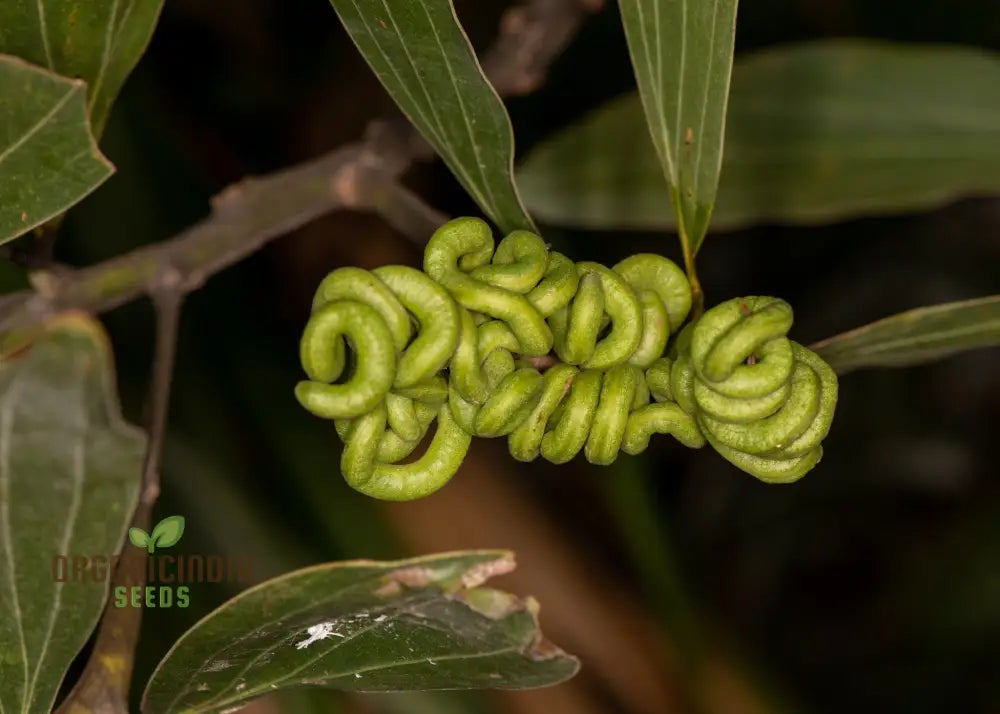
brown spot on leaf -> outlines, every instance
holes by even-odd
[[[429,568],[418,566],[401,568],[391,572],[384,577],[382,585],[375,591],[376,595],[388,597],[400,593],[403,586],[414,588],[424,587],[434,581],[435,571]]]
[[[479,563],[473,566],[461,576],[461,581],[464,588],[472,588],[477,587],[489,579],[496,576],[506,574],[511,572],[517,567],[512,553],[497,559],[485,562]]]

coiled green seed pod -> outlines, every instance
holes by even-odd
[[[673,433],[690,445],[701,446],[704,442],[693,419],[682,411],[662,407],[646,410],[629,431],[632,411],[648,405],[649,395],[642,369],[652,364],[664,351],[673,325],[679,328],[691,307],[691,290],[681,270],[669,260],[655,255],[633,256],[610,269],[595,263],[573,263],[563,255],[548,250],[538,237],[519,231],[506,236],[492,255],[489,227],[475,219],[457,219],[438,230],[428,245],[424,268],[452,294],[461,307],[459,344],[449,366],[451,410],[456,423],[471,434],[484,437],[509,436],[511,454],[523,461],[540,456],[557,463],[566,462],[582,450],[591,463],[610,464],[622,449],[636,454],[637,443],[647,444],[651,432]],[[515,331],[539,324],[539,317],[551,330],[555,352],[563,362],[544,374],[517,359],[530,354],[522,349],[526,338]]]
[[[729,461],[765,482],[780,483],[795,481],[817,464],[822,455],[821,443],[829,431],[837,399],[838,385],[835,373],[819,356],[785,337],[793,321],[792,309],[785,301],[770,297],[733,298],[707,311],[691,329],[689,355],[691,369],[681,366],[671,385],[689,396],[677,400],[689,408],[692,392],[699,425],[712,446]]]
[[[719,305],[678,333],[691,307],[691,289],[683,272],[667,258],[648,254],[629,257],[610,269],[595,263],[577,263],[548,248],[539,236],[515,230],[495,246],[488,224],[476,218],[458,218],[437,230],[426,247],[423,272],[397,265],[369,271],[346,267],[332,272],[319,286],[301,344],[301,361],[309,379],[296,385],[297,398],[310,412],[333,420],[344,445],[340,468],[350,486],[375,497],[397,501],[423,497],[443,486],[459,468],[473,436],[507,437],[512,456],[525,462],[540,457],[562,464],[582,452],[591,463],[610,464],[620,452],[641,453],[654,433],[670,434],[692,449],[710,442],[730,462],[766,481],[793,481],[818,462],[836,399],[836,377],[819,357],[785,338],[793,317],[787,304],[773,298],[744,298]],[[424,454],[411,463],[399,464],[417,449],[436,420],[436,431]],[[541,373],[532,358],[550,362],[553,350],[561,362]]]

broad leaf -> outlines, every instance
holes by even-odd
[[[732,66],[737,0],[620,0],[620,7],[633,65],[650,133],[669,186],[669,194],[677,215],[679,232],[686,257],[696,254],[705,236],[715,200],[722,161],[727,100]]]
[[[1000,345],[1000,295],[915,309],[886,318],[820,342],[811,346],[840,374],[864,367],[898,367],[936,360],[970,349]]]
[[[514,566],[511,553],[475,550],[392,562],[355,561],[314,566],[275,578],[240,594],[203,619],[183,635],[157,667],[146,689],[142,708],[145,714],[216,711],[230,708],[278,688],[306,684],[361,691],[481,688],[524,688],[544,686],[564,680],[577,672],[578,662],[544,640],[538,630],[536,602],[478,586],[490,576],[507,572]]]
[[[95,135],[101,134],[112,102],[147,46],[162,5],[162,0],[4,0],[0,5],[0,53],[15,55],[59,74],[84,80],[88,86],[88,107]]]
[[[113,167],[99,151],[89,129],[85,103],[85,88],[82,82],[61,77],[12,57],[0,56],[0,243],[6,242],[59,214],[84,197],[111,175]]]
[[[330,0],[358,48],[396,103],[439,153],[456,177],[486,214],[505,232],[517,229],[534,229],[533,223],[521,203],[513,177],[513,134],[508,115],[496,92],[486,79],[449,0]]]
[[[72,317],[57,319],[32,347],[0,360],[0,618],[0,712],[48,712],[66,670],[93,630],[104,605],[110,568],[107,560],[118,551],[133,512],[140,483],[145,440],[142,433],[124,423],[119,413],[113,381],[110,347],[99,325],[88,318]],[[103,565],[93,557],[105,557]]]
[[[831,222],[861,215],[914,211],[935,207],[964,195],[1000,194],[1000,56],[969,48],[905,46],[873,41],[833,40],[765,50],[735,63],[728,117],[724,166],[712,222],[713,228],[734,229],[762,222],[805,224]],[[675,225],[673,211],[661,200],[665,186],[651,145],[641,139],[643,120],[638,96],[628,95],[612,102],[539,146],[519,170],[519,181],[533,214],[552,223],[600,228],[664,229]]]

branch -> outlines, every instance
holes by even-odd
[[[595,13],[604,7],[604,0],[533,0],[507,10],[501,19],[499,36],[492,47],[483,57],[482,65],[490,81],[501,96],[522,96],[535,90],[544,82],[549,67],[575,36],[587,13]]]
[[[406,165],[392,156],[398,149],[385,139],[387,135],[377,123],[364,143],[347,146],[314,160],[267,176],[245,179],[227,188],[212,200],[212,215],[169,240],[143,247],[88,268],[35,274],[35,289],[7,296],[0,304],[0,333],[33,324],[71,307],[96,313],[108,310],[146,294],[154,295],[168,289],[183,295],[201,286],[210,276],[257,251],[269,241],[336,209],[344,208],[377,210],[409,235],[425,237],[444,221],[444,217],[394,180]]]

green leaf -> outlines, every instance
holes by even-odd
[[[899,367],[937,360],[966,350],[1000,345],[1000,295],[915,309],[880,320],[820,342],[812,346],[840,375],[862,367]]]
[[[95,135],[101,136],[111,104],[147,46],[162,6],[162,0],[4,0],[0,5],[0,53],[15,55],[59,74],[84,80],[88,84],[87,105]]]
[[[150,539],[155,546],[159,548],[165,548],[175,545],[180,539],[184,531],[185,520],[183,516],[175,515],[163,519],[153,528]]]
[[[128,531],[128,537],[131,543],[137,547],[145,549],[150,542],[150,536],[142,528],[132,527]]]
[[[679,232],[686,259],[696,254],[706,234],[716,195],[723,153],[723,144],[735,32],[737,0],[673,0],[620,0],[620,7],[633,65],[650,133],[669,186],[669,193],[678,221]]]
[[[0,243],[6,242],[57,215],[83,198],[112,174],[114,168],[99,151],[88,127],[83,82],[61,77],[12,57],[0,56]]]
[[[1000,193],[1000,56],[969,48],[901,45],[863,40],[831,40],[770,49],[739,60],[734,67],[727,126],[725,160],[712,224],[715,229],[736,229],[763,222],[811,224],[835,221],[862,215],[907,212],[934,208],[964,195]],[[533,214],[548,222],[594,228],[664,229],[675,225],[674,213],[662,201],[664,182],[650,146],[634,139],[642,129],[642,111],[637,96],[629,95],[617,99],[539,146],[521,167],[518,178]]]
[[[522,688],[545,686],[565,680],[578,671],[577,661],[543,639],[538,629],[536,602],[479,586],[488,578],[513,569],[513,554],[500,551],[473,551],[436,555],[395,562],[353,561],[315,566],[281,576],[250,589],[221,606],[186,632],[159,664],[147,686],[141,710],[146,714],[217,711],[234,707],[275,689],[304,684],[359,691],[391,691],[421,689]]]
[[[113,381],[110,347],[98,323],[84,317],[67,317],[56,320],[32,347],[0,361],[0,614],[0,712],[48,712],[67,669],[92,632],[106,600],[110,556],[118,552],[134,509],[140,484],[145,440],[142,433],[126,424],[120,416]],[[74,572],[74,558],[85,558],[87,569]],[[103,575],[93,556],[104,556]]]
[[[474,52],[456,16],[451,0],[330,0],[358,48],[396,103],[435,149],[479,206],[505,232],[520,229],[534,230],[533,222],[523,207],[513,179],[514,144],[510,120],[499,97],[485,77]]]

